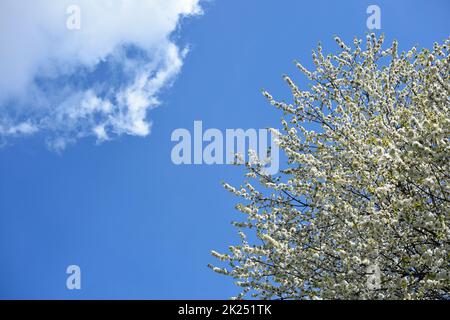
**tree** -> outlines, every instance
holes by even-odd
[[[248,181],[238,189],[226,184],[225,188],[243,199],[236,207],[247,218],[234,224],[239,230],[241,243],[230,247],[228,253],[211,252],[226,266],[210,266],[214,271],[233,277],[243,291],[235,298],[288,299],[449,299],[450,285],[449,173],[450,153],[449,135],[450,131],[449,99],[450,95],[449,38],[442,44],[435,43],[432,50],[413,48],[407,52],[399,53],[396,40],[391,47],[383,50],[383,36],[367,35],[365,49],[361,45],[362,40],[354,39],[352,48],[336,37],[340,54],[324,56],[320,44],[312,55],[316,70],[310,71],[297,62],[297,67],[311,82],[309,90],[303,91],[288,76],[284,77],[292,92],[291,103],[277,101],[267,92],[263,92],[271,104],[284,112],[281,131],[272,130],[288,160],[285,168],[275,176],[264,174],[262,159],[246,163]]]

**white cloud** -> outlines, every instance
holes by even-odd
[[[181,69],[185,52],[170,38],[183,17],[200,14],[199,0],[33,0],[0,0],[0,139],[10,136],[17,136],[42,132],[48,136],[49,145],[58,149],[64,148],[67,143],[86,136],[95,136],[100,141],[107,140],[112,136],[124,134],[143,136],[149,135],[151,124],[147,119],[148,110],[159,105],[158,95],[163,88],[169,86]],[[77,5],[81,11],[81,29],[69,30],[66,25],[68,19],[74,17],[66,12],[71,5]]]
[[[15,136],[18,135],[27,135],[35,133],[38,129],[29,122],[27,121],[28,122],[23,122],[16,124],[6,124],[0,125],[0,134],[5,135]]]

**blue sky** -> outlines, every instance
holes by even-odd
[[[209,252],[213,249],[222,251],[239,239],[229,221],[240,218],[234,207],[237,200],[221,187],[221,180],[238,184],[243,181],[242,170],[233,166],[175,166],[169,157],[174,143],[169,140],[174,129],[181,128],[192,130],[194,120],[202,120],[204,128],[254,128],[277,127],[281,114],[269,106],[259,91],[264,88],[277,98],[289,98],[289,90],[282,80],[283,73],[300,80],[292,61],[296,59],[309,66],[311,49],[321,40],[325,52],[335,51],[334,34],[349,42],[353,36],[364,37],[366,32],[367,5],[376,4],[381,7],[382,30],[388,44],[394,39],[399,40],[401,50],[412,46],[431,47],[434,41],[441,42],[449,36],[448,16],[450,5],[449,1],[322,1],[214,0],[201,2],[203,13],[184,19],[175,31],[163,30],[180,50],[189,46],[189,51],[176,75],[158,88],[157,93],[146,97],[149,101],[156,97],[160,102],[157,108],[145,109],[152,124],[150,134],[145,135],[136,127],[109,124],[114,133],[110,141],[99,141],[98,136],[82,134],[71,140],[83,126],[78,123],[66,130],[60,123],[56,128],[45,128],[32,135],[1,138],[5,145],[0,150],[0,298],[50,299],[195,299],[225,299],[239,292],[230,279],[211,272],[206,265],[215,262]],[[76,83],[111,84],[101,90],[116,89],[129,80],[119,64],[113,64],[111,74],[101,69],[87,76],[82,71],[69,73],[64,85],[36,75],[41,84],[56,87],[46,93],[50,95],[64,87],[77,88]],[[79,265],[82,271],[82,290],[66,290],[66,267],[73,264]],[[4,110],[17,110],[21,96],[0,105],[0,120],[11,119],[11,114]],[[68,146],[56,151],[52,142],[60,136],[69,141]],[[165,56],[159,63],[174,62]],[[139,54],[139,50],[131,48],[131,54]],[[2,51],[9,43],[2,42]]]

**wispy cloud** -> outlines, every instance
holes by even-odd
[[[0,140],[42,132],[51,148],[64,149],[67,143],[88,136],[93,136],[102,141],[124,134],[143,136],[150,134],[151,124],[147,117],[148,110],[159,105],[158,95],[162,89],[170,85],[181,69],[186,50],[178,46],[171,37],[183,17],[200,14],[199,0],[74,0],[70,1],[38,0],[1,0],[0,8]],[[66,25],[68,17],[67,8],[75,4],[81,11],[80,29],[70,30]]]

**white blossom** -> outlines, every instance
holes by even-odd
[[[225,183],[225,188],[242,199],[237,209],[245,214],[242,221],[234,224],[239,230],[241,243],[230,247],[229,254],[212,253],[229,266],[222,268],[210,266],[217,272],[234,278],[242,292],[234,298],[331,299],[450,299],[450,233],[449,214],[450,114],[449,107],[450,87],[449,40],[419,52],[416,48],[400,53],[396,40],[391,47],[383,50],[383,39],[372,34],[367,36],[365,49],[361,47],[361,40],[355,39],[351,48],[336,36],[341,53],[324,56],[321,46],[312,54],[316,70],[309,70],[296,62],[298,68],[312,84],[305,92],[288,76],[283,77],[292,91],[292,102],[277,101],[267,91],[262,92],[271,104],[283,111],[282,130],[272,130],[287,158],[286,166],[276,177],[264,174],[261,162],[247,163],[247,180],[239,189]],[[368,285],[368,276],[377,276],[379,269],[379,278],[373,279],[376,285]],[[372,266],[376,266],[376,274],[366,273]]]

